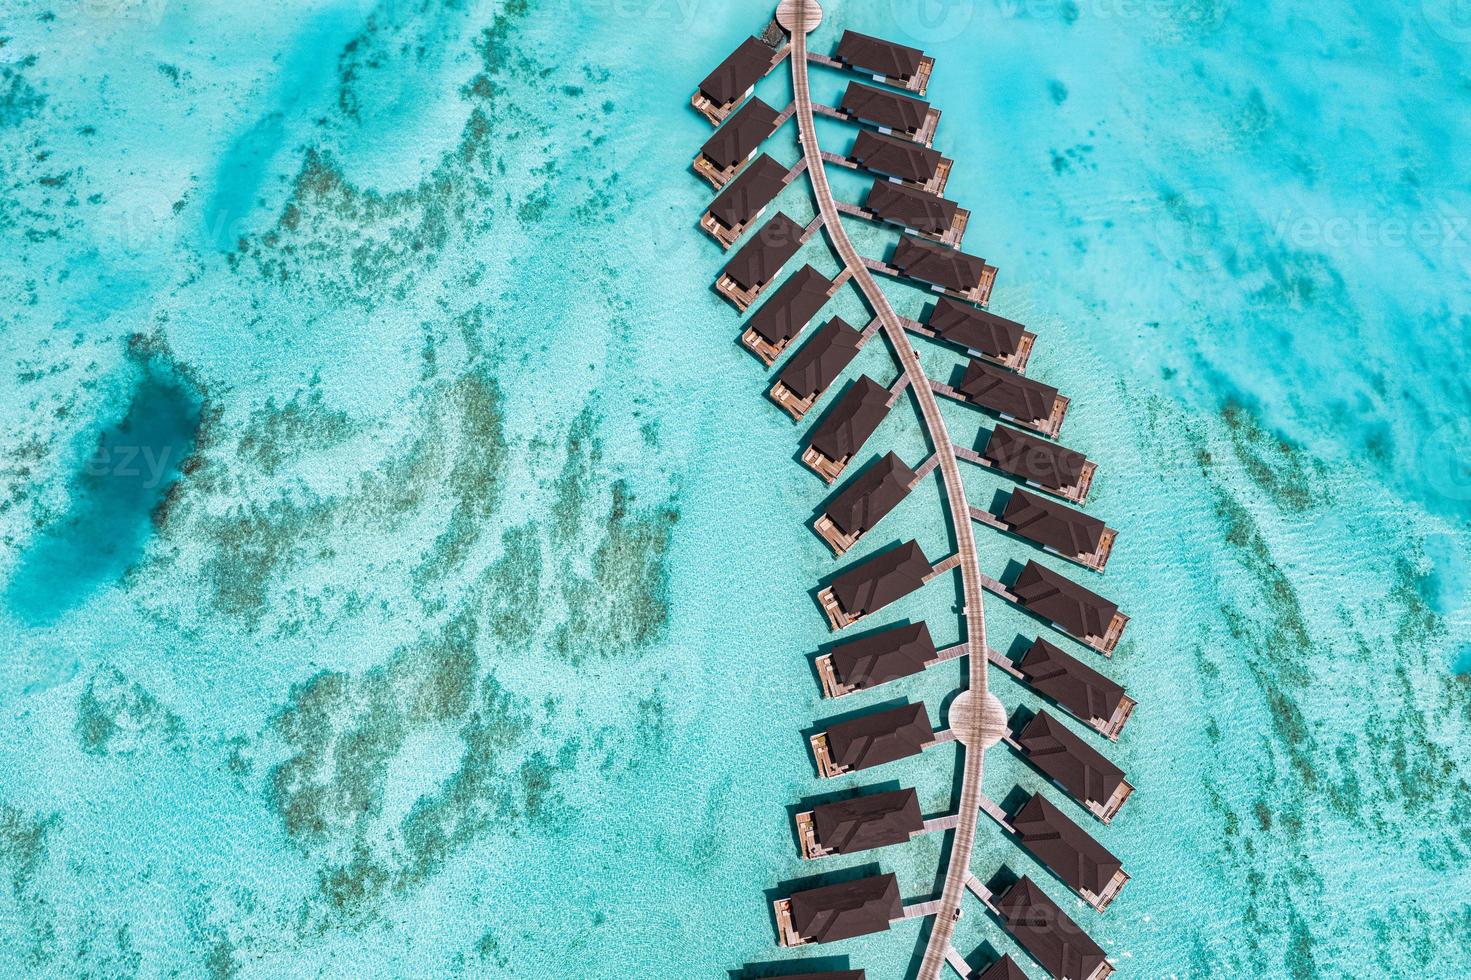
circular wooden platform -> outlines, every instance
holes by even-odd
[[[1004,707],[995,696],[987,692],[978,706],[972,692],[968,690],[958,695],[952,703],[948,712],[948,722],[958,741],[967,748],[989,748],[1001,740],[1007,729],[1007,715]]]
[[[815,0],[781,0],[777,9],[776,18],[778,24],[790,34],[794,35],[799,13],[805,14],[802,21],[805,34],[809,33],[820,25],[823,14],[820,4]]]

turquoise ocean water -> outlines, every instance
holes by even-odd
[[[13,977],[304,976],[712,977],[778,956],[767,906],[775,888],[817,870],[796,859],[788,807],[820,791],[801,733],[838,711],[820,701],[808,658],[828,636],[810,591],[835,565],[806,524],[826,494],[794,460],[800,434],[762,395],[768,379],[736,344],[737,318],[708,286],[724,258],[694,224],[710,193],[687,167],[710,128],[686,106],[697,80],[770,15],[768,5],[703,0],[364,0],[272,4],[161,0],[0,1],[0,638],[0,974]],[[1459,977],[1471,967],[1471,473],[1467,350],[1471,327],[1471,29],[1451,0],[1394,3],[829,0],[815,51],[849,27],[920,45],[939,59],[929,95],[944,111],[937,144],[958,162],[947,193],[974,212],[966,245],[1002,269],[991,307],[1040,334],[1030,372],[1073,398],[1064,439],[1102,467],[1089,507],[1122,532],[1102,590],[1134,619],[1109,671],[1142,703],[1113,755],[1139,789],[1116,823],[1096,831],[1134,878],[1105,916],[1084,908],[986,826],[972,870],[1032,872],[1132,976],[1145,977]],[[924,484],[859,552],[915,535],[933,558],[948,547],[937,485]],[[924,938],[915,923],[815,954],[903,977]],[[860,782],[918,786],[927,813],[950,806],[955,751],[941,747]],[[925,838],[848,863],[897,871],[908,900],[934,892],[942,842]],[[954,642],[956,593],[938,582],[881,617],[928,617],[938,643]],[[859,702],[924,698],[937,722],[962,672],[953,664]],[[896,411],[867,448],[924,457],[913,411]],[[956,932],[959,949],[1016,950],[973,903]],[[995,799],[1038,778],[1000,750],[989,753],[985,789]],[[988,640],[1005,649],[1035,625],[991,604]],[[994,575],[1029,552],[984,533],[984,569]],[[985,436],[984,419],[947,405],[957,442]],[[887,384],[895,369],[876,343],[857,366]],[[813,214],[801,182],[779,204],[800,222]],[[968,468],[971,498],[984,504],[1002,484]],[[814,94],[834,100],[846,79],[817,69]],[[877,255],[891,235],[853,226],[860,248]],[[779,70],[758,91],[785,106],[790,84]],[[1010,708],[1029,701],[999,674],[992,687]],[[896,306],[914,316],[921,294],[894,285]],[[830,309],[866,323],[851,289]],[[796,160],[790,125],[768,149]],[[835,262],[816,243],[803,256],[830,274]],[[822,140],[840,150],[849,133],[824,122]],[[934,374],[954,359],[925,349]]]

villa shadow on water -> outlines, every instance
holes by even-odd
[[[5,592],[6,605],[19,620],[32,625],[48,625],[85,598],[94,588],[121,577],[142,553],[152,529],[152,516],[179,476],[184,461],[194,448],[202,417],[202,401],[197,392],[166,363],[157,358],[139,359],[129,404],[121,419],[101,428],[71,480],[71,510],[42,531],[21,558],[16,572]]]

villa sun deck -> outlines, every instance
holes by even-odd
[[[1047,552],[1100,573],[1104,571],[1117,537],[1117,531],[1097,519],[1048,499],[1017,489],[1012,492],[1003,512],[999,517],[979,507],[971,507],[972,519],[995,529],[1033,543]]]
[[[717,126],[754,90],[755,84],[786,58],[791,49],[784,42],[778,49],[755,37],[748,37],[702,82],[690,100],[691,106],[704,115],[711,124]]]
[[[1109,824],[1134,791],[1121,770],[1045,710],[1039,710],[1018,733],[1006,735],[1005,742],[1044,776],[1103,823]]]
[[[1010,587],[989,576],[981,575],[982,587],[1042,619],[1054,628],[1106,656],[1112,656],[1129,621],[1115,604],[1034,561],[1029,561]]]
[[[924,239],[907,235],[901,238],[888,262],[864,257],[863,262],[871,271],[911,282],[939,294],[983,306],[989,301],[998,270],[980,258]]]
[[[834,316],[815,333],[788,361],[769,390],[769,397],[796,421],[801,421],[819,398],[837,379],[857,355],[866,340],[866,334],[861,334],[839,317]]]

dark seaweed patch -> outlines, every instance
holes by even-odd
[[[95,755],[128,755],[150,745],[179,745],[183,734],[183,722],[149,692],[113,668],[105,667],[95,672],[78,700],[75,730],[83,751]]]

